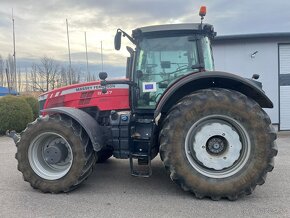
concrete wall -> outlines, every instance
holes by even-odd
[[[213,43],[213,50],[215,62],[215,69],[222,71],[230,72],[244,77],[251,78],[254,73],[259,74],[260,76],[259,81],[263,83],[263,89],[268,97],[271,99],[274,104],[274,109],[265,109],[269,115],[273,123],[278,123],[279,121],[278,89],[278,45],[277,41],[269,40],[229,40],[225,41],[217,42]],[[256,51],[259,52],[253,57],[250,55]]]

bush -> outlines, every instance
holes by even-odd
[[[22,96],[23,99],[28,103],[32,110],[33,114],[33,118],[36,119],[39,115],[39,106],[38,101],[35,97],[31,96]]]
[[[0,98],[0,134],[5,134],[6,130],[15,130],[16,132],[20,132],[25,129],[25,128],[28,123],[33,121],[33,115],[32,110],[28,103],[23,99],[19,97],[13,96],[6,96]]]

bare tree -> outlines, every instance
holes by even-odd
[[[26,67],[25,69],[25,92],[28,92],[29,91],[29,87],[28,76],[28,72]]]
[[[6,77],[8,88],[11,90],[12,89],[16,90],[17,87],[15,78],[14,73],[15,67],[13,59],[13,57],[9,54],[6,61]]]
[[[5,86],[6,85],[5,80],[4,64],[4,62],[2,57],[0,54],[0,86]]]
[[[33,64],[31,72],[32,81],[33,85],[33,90],[36,91],[40,91],[45,92],[47,91],[55,88],[60,78],[60,67],[58,63],[53,59],[45,56],[41,59],[41,63],[39,64]]]
[[[71,68],[72,84],[75,84],[80,82],[81,76],[80,74],[80,70],[75,68]]]
[[[31,68],[30,77],[32,86],[31,84],[31,87],[33,92],[37,90],[40,90],[44,92],[44,90],[40,87],[42,86],[38,87],[36,86],[38,86],[37,77],[37,68],[35,64],[33,64]]]
[[[64,86],[69,84],[68,73],[65,67],[62,66],[60,70],[60,80],[59,78],[57,86],[59,87]]]
[[[7,85],[10,91],[12,89],[17,90],[17,86],[16,82],[15,73],[14,74],[15,69],[14,69],[15,67],[13,57],[9,54],[5,62],[6,62],[6,69],[5,69]]]
[[[29,82],[30,80],[29,86],[29,90],[32,90],[30,91],[35,92],[37,90],[36,87],[38,83],[36,81],[36,68],[35,64],[32,64],[31,69],[29,75]]]
[[[18,89],[19,94],[20,93],[22,88],[22,84],[21,73],[20,69],[18,69],[18,75],[17,73],[18,79],[17,78]]]
[[[33,84],[29,88],[33,91],[38,91],[45,92],[58,87],[69,85],[69,81],[70,81],[68,73],[69,69],[59,64],[58,62],[51,58],[45,56],[41,59],[40,64],[34,64],[32,65],[30,74],[26,76],[26,82],[28,76],[30,80],[29,84]],[[79,69],[71,68],[71,80],[73,84],[75,83],[79,83],[81,79],[81,72]],[[28,84],[28,82],[25,83]],[[25,89],[28,90],[28,88]]]

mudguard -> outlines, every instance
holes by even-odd
[[[256,101],[261,107],[266,108],[273,108],[273,104],[270,99],[266,96],[264,92],[255,82],[230,73],[223,72],[217,71],[208,71],[204,72],[192,73],[181,78],[171,85],[163,94],[159,100],[154,114],[155,119],[160,113],[165,113],[175,104],[183,97],[188,94],[201,89],[212,88],[222,88],[234,90],[239,92]]]
[[[95,151],[100,151],[105,144],[104,142],[103,133],[101,128],[97,121],[87,113],[79,109],[68,107],[54,107],[56,108],[51,108],[42,110],[41,112],[43,112],[47,114],[53,114],[57,113],[60,114],[64,114],[70,117],[80,124],[84,129],[88,135],[92,143],[93,147]]]

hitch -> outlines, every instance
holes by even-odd
[[[20,134],[19,134],[14,130],[9,131],[11,130],[7,130],[6,132],[6,136],[7,136],[13,139],[15,143],[16,144],[20,139]]]

